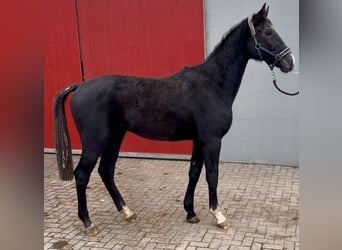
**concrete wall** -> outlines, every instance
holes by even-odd
[[[286,96],[278,92],[273,86],[270,71],[266,64],[250,60],[247,66],[238,95],[233,106],[233,124],[228,134],[224,137],[221,154],[221,160],[251,162],[259,162],[292,165],[298,165],[298,130],[299,126],[298,109],[300,95],[295,97]],[[221,39],[223,34],[244,18],[258,11],[265,1],[229,0],[205,0],[205,26],[206,54],[208,55]],[[294,93],[299,87],[299,4],[297,0],[280,1],[270,0],[266,3],[270,5],[269,17],[278,32],[285,42],[292,50],[296,58],[296,66],[293,72],[284,75],[276,68],[276,75],[280,88]]]

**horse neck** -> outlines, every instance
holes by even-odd
[[[233,102],[239,89],[244,72],[248,61],[248,57],[246,54],[247,48],[246,50],[249,29],[248,27],[247,20],[243,20],[240,24],[233,28],[222,40],[201,66],[203,71],[205,71],[210,77],[221,89],[232,102]]]

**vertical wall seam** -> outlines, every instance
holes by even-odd
[[[202,0],[202,7],[203,23],[203,34],[204,38],[203,36],[204,54],[204,61],[207,57],[207,53],[206,42],[207,44],[206,37],[206,10],[205,5],[206,7],[205,0]]]
[[[80,28],[79,11],[78,0],[75,0],[75,10],[77,25],[77,32],[78,40],[79,54],[80,58],[81,76],[83,82],[85,80],[84,75],[84,70],[83,57],[82,50],[81,35]]]

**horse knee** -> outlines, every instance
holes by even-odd
[[[199,179],[200,175],[196,173],[189,173],[189,181],[192,183],[196,185]]]
[[[201,172],[202,168],[202,165],[196,165],[196,161],[195,163],[194,161],[190,167],[190,169],[188,175],[190,180],[196,183],[198,182]]]

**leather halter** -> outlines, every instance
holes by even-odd
[[[277,54],[268,49],[263,46],[257,41],[256,34],[253,22],[252,21],[252,17],[249,17],[248,19],[248,23],[251,33],[252,36],[254,40],[255,46],[255,48],[258,52],[261,61],[265,61],[262,56],[262,52],[268,54],[274,58],[274,62],[272,64],[268,64],[268,65],[272,71],[276,64],[276,63],[286,56],[287,54],[291,53],[291,49],[288,47],[285,48]]]
[[[277,81],[275,77],[275,73],[273,70],[276,64],[283,58],[288,54],[292,52],[290,48],[286,46],[283,50],[278,53],[277,54],[268,49],[264,47],[258,42],[256,37],[256,33],[253,22],[252,21],[252,16],[248,17],[248,23],[252,37],[253,37],[255,45],[255,49],[258,51],[259,57],[261,61],[265,61],[269,67],[271,71],[274,85],[277,90],[286,95],[293,96],[298,95],[300,91],[294,92],[296,93],[291,93],[281,90],[277,85]],[[269,64],[264,60],[262,56],[262,52],[268,54],[274,58],[274,62],[271,64]]]

